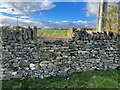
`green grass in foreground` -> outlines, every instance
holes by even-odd
[[[67,35],[67,30],[38,30],[37,32],[37,36],[40,37],[66,37]]]
[[[10,88],[13,90],[17,90],[17,88],[26,88],[24,87],[31,89],[36,89],[40,90],[40,88],[54,88],[52,87],[59,88],[63,88],[67,86],[69,88],[118,88],[120,86],[120,82],[118,82],[119,78],[118,80],[119,75],[117,70],[111,70],[107,71],[89,71],[78,73],[74,73],[70,75],[66,76],[61,76],[51,77],[41,80],[42,79],[36,80],[24,80],[14,79],[7,81],[3,81],[3,90],[6,88],[9,88],[9,90],[10,90]]]

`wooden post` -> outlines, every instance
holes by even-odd
[[[101,32],[102,30],[102,20],[103,8],[103,0],[100,0],[99,6],[99,10],[98,23],[98,32]]]

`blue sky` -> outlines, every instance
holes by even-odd
[[[35,12],[35,14],[34,18],[45,21],[61,21],[65,20],[69,21],[84,20],[91,21],[95,20],[96,17],[95,16],[91,16],[91,17],[86,16],[86,8],[85,10],[86,6],[86,3],[84,2],[77,2],[79,3],[75,2],[77,3],[71,2],[55,2],[57,3],[53,3],[57,6],[54,8],[49,10],[45,10],[41,11],[42,14],[43,12],[43,15],[41,15],[40,16],[40,11]]]
[[[32,26],[37,25],[38,27],[47,28],[67,28],[72,26],[77,27],[94,27],[95,22],[97,18],[96,19],[98,7],[97,3],[79,2],[41,2],[37,3],[33,2],[27,3],[21,2],[23,3],[7,3],[1,4],[0,2],[0,14],[1,12],[3,17],[2,24],[7,25],[12,25],[12,26],[16,25],[16,17],[19,17],[19,25],[21,26],[34,25]]]

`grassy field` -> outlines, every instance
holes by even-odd
[[[67,30],[38,30],[37,33],[37,37],[46,37],[49,38],[47,37],[54,38],[66,38],[67,36]]]
[[[42,79],[36,80],[24,80],[14,79],[7,81],[3,81],[3,87],[1,87],[5,90],[5,88],[7,88],[6,90],[10,89],[14,90],[18,90],[19,87],[19,89],[24,88],[23,90],[26,88],[30,90],[36,89],[39,90],[44,90],[40,88],[48,88],[46,89],[55,88],[66,88],[64,87],[69,88],[110,88],[108,89],[112,88],[119,88],[120,90],[120,83],[119,81],[120,79],[118,79],[120,71],[119,72],[116,70],[110,70],[108,71],[89,71],[78,73],[74,73],[70,75],[66,76],[61,76],[51,77],[41,80]],[[71,89],[74,90],[76,89]],[[115,89],[111,89],[113,90]]]

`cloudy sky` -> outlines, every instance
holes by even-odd
[[[67,28],[72,26],[77,27],[95,27],[95,24],[98,11],[98,3],[96,2],[52,2],[48,0],[46,0],[42,2],[7,2],[0,2],[0,9],[1,17],[2,17],[0,25],[7,25],[16,26],[17,24],[17,16],[18,18],[18,24],[21,26],[28,26],[28,25],[41,27],[42,28]]]

